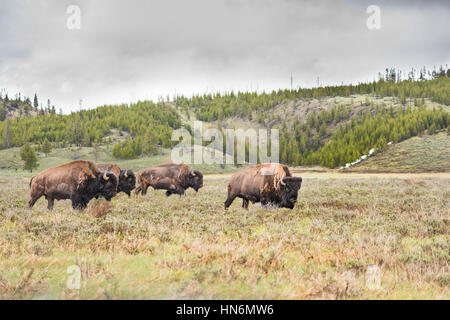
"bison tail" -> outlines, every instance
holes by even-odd
[[[34,175],[30,180],[29,185],[30,189],[31,187],[32,182],[35,177]]]

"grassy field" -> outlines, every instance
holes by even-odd
[[[150,191],[146,197],[120,195],[112,200],[111,207],[95,208],[95,201],[83,212],[72,211],[69,201],[56,203],[54,212],[46,211],[46,200],[40,199],[33,210],[25,208],[29,194],[28,179],[6,176],[0,176],[0,298],[27,299],[131,299],[164,298],[213,299],[217,298],[270,299],[450,299],[450,223],[450,174],[348,174],[303,172],[304,181],[295,210],[265,209],[256,204],[246,211],[237,200],[226,213],[223,209],[227,176],[222,175],[206,176],[204,186],[197,194],[190,189],[184,197],[173,196],[167,199],[162,191]],[[70,266],[79,266],[81,273],[81,286],[80,290],[67,288]],[[380,286],[373,286],[373,271],[376,267],[380,272]]]
[[[125,169],[130,169],[136,172],[143,168],[164,163],[171,161],[171,151],[168,149],[163,149],[160,155],[138,157],[140,158],[129,160],[122,160],[116,159],[112,156],[111,151],[107,146],[103,145],[99,147],[99,151],[96,156],[92,147],[79,147],[57,148],[53,149],[51,153],[47,156],[41,153],[37,153],[39,167],[31,173],[22,169],[23,165],[20,156],[20,148],[12,148],[0,150],[0,176],[13,176],[30,177],[48,168],[60,165],[78,159],[91,160],[97,163],[114,163]],[[228,173],[236,170],[236,166],[227,165],[223,168],[218,165],[197,165],[193,164],[191,167],[204,173]]]
[[[393,145],[381,153],[345,170],[345,171],[362,172],[450,172],[450,138],[446,132],[442,132],[434,135],[424,135],[420,137],[414,137]]]

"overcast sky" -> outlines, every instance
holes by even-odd
[[[191,0],[138,1],[84,0],[1,0],[0,23],[0,88],[5,88],[11,96],[18,92],[31,97],[37,92],[42,101],[49,99],[66,113],[78,109],[78,101],[82,97],[84,109],[111,103],[131,102],[140,99],[156,99],[160,96],[230,90],[269,90],[290,87],[290,76],[292,72],[294,86],[310,87],[317,85],[317,76],[322,85],[348,83],[372,80],[386,67],[398,67],[405,70],[415,67],[450,64],[450,1],[369,1]],[[365,11],[370,4],[380,6],[381,18],[380,30],[369,30],[366,23],[370,15]],[[81,29],[68,30],[67,21],[72,15],[66,12],[69,5],[77,5],[81,10]]]

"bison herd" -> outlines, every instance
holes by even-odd
[[[85,209],[91,199],[102,197],[109,201],[119,192],[123,192],[130,196],[134,188],[136,195],[145,195],[150,186],[154,189],[166,190],[166,196],[173,194],[183,195],[188,188],[193,188],[196,192],[203,187],[203,176],[201,172],[191,169],[188,165],[170,163],[143,169],[138,172],[137,176],[130,170],[123,170],[114,164],[96,164],[92,161],[82,160],[76,160],[59,166],[48,169],[31,178],[29,207],[31,208],[40,197],[44,196],[48,202],[48,209],[53,210],[54,200],[71,199],[73,209]],[[293,209],[297,200],[298,194],[303,178],[293,177],[287,165],[268,163],[255,165],[235,173],[231,178],[227,187],[228,196],[225,202],[225,210],[229,207],[236,197],[243,198],[242,207],[247,209],[250,201],[254,203],[259,202],[264,206],[273,206]]]

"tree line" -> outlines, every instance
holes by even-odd
[[[50,113],[33,117],[17,118],[8,118],[0,123],[0,147],[6,148],[24,145],[26,143],[39,144],[46,140],[50,142],[56,147],[65,147],[70,145],[91,147],[96,144],[108,143],[107,136],[111,134],[111,129],[116,128],[121,135],[126,132],[129,138],[118,147],[114,146],[118,157],[128,158],[137,156],[147,152],[152,153],[158,145],[168,147],[172,145],[171,138],[172,130],[181,127],[181,121],[179,115],[173,108],[162,102],[156,103],[149,101],[144,101],[131,104],[109,105],[100,107],[90,110],[83,110],[66,115]],[[134,146],[130,151],[129,147],[130,143]]]
[[[408,106],[396,110],[382,106],[372,110],[363,111],[338,127],[332,134],[328,142],[324,143],[321,137],[326,132],[321,132],[322,128],[327,128],[320,125],[319,131],[315,123],[315,130],[311,130],[309,124],[294,125],[293,133],[288,131],[285,125],[280,131],[280,162],[292,165],[318,165],[333,168],[355,161],[375,146],[375,153],[383,150],[389,141],[396,142],[425,133],[432,134],[443,129],[449,130],[450,114],[441,109],[428,110],[425,106],[417,107]]]
[[[174,98],[176,106],[187,113],[192,110],[198,119],[209,122],[228,118],[234,116],[251,120],[255,111],[258,115],[258,121],[268,117],[268,111],[281,103],[292,100],[306,100],[340,96],[345,97],[356,94],[366,94],[384,97],[389,96],[398,98],[401,104],[405,104],[407,98],[416,99],[428,98],[435,102],[450,106],[450,69],[445,69],[441,66],[438,70],[427,71],[425,67],[417,74],[416,70],[412,69],[405,78],[401,71],[394,68],[386,69],[386,75],[379,74],[379,79],[373,82],[335,86],[329,86],[310,88],[299,88],[295,90],[283,90],[273,91],[269,93],[243,92],[216,93],[199,95],[193,95],[192,97],[178,96]]]
[[[354,111],[347,106],[337,105],[317,113],[310,113],[306,121],[295,120],[289,127],[280,117],[277,126],[280,130],[280,161],[293,165],[305,165],[318,164],[330,167],[335,167],[354,160],[376,145],[380,151],[388,140],[396,142],[414,135],[448,128],[448,113],[441,110],[425,110],[424,98],[446,105],[450,105],[450,70],[441,67],[432,71],[424,69],[417,71],[413,69],[406,76],[394,68],[386,69],[385,75],[380,73],[377,81],[352,85],[331,86],[273,91],[269,93],[237,92],[196,95],[190,97],[178,96],[171,102],[140,101],[132,104],[106,105],[90,110],[81,110],[68,115],[58,114],[49,101],[44,109],[35,94],[33,101],[18,95],[12,100],[3,91],[0,95],[0,106],[11,107],[10,103],[25,104],[36,115],[11,118],[6,116],[0,123],[0,148],[19,147],[29,143],[49,147],[84,146],[89,147],[112,143],[110,129],[116,129],[121,137],[112,147],[114,158],[131,159],[144,154],[157,154],[161,147],[166,148],[176,144],[171,139],[172,131],[181,127],[180,110],[189,115],[192,110],[201,121],[217,121],[219,129],[221,120],[235,116],[251,120],[256,112],[258,122],[263,123],[271,119],[270,112],[272,108],[283,102],[300,99],[305,100],[359,94],[396,97],[402,106],[414,100],[414,107],[404,107],[401,110],[371,104],[370,110],[354,115]],[[193,130],[187,125],[188,131]]]

